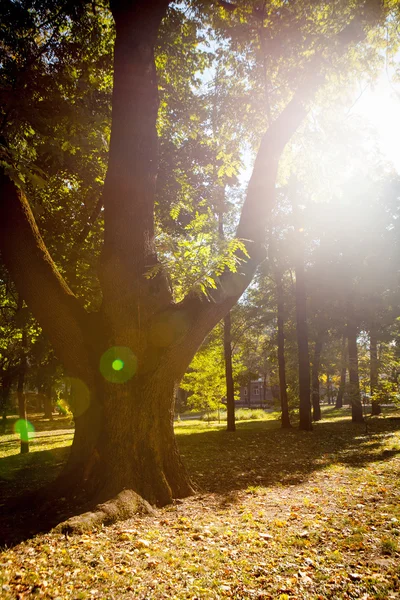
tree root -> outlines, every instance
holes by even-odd
[[[70,518],[56,526],[53,531],[58,533],[69,534],[80,534],[94,529],[104,524],[108,525],[118,521],[126,520],[138,514],[156,515],[156,512],[148,502],[132,490],[123,490],[114,498],[102,504],[98,504],[93,511],[90,511]]]

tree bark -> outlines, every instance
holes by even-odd
[[[224,318],[224,352],[225,366],[226,384],[227,406],[227,431],[236,431],[235,418],[235,411],[234,388],[232,364],[231,330],[231,315],[229,311]]]
[[[280,397],[281,409],[281,428],[291,428],[289,409],[287,393],[285,356],[284,347],[284,298],[282,274],[277,268],[275,274],[277,297],[277,351],[278,364]]]
[[[371,410],[371,414],[375,416],[381,414],[382,410],[379,402],[374,396],[378,389],[378,377],[379,367],[377,347],[378,346],[377,331],[373,323],[370,328],[370,390],[372,401]]]
[[[177,449],[173,428],[174,410],[174,382],[168,374],[161,370],[154,373],[119,384],[98,379],[98,384],[94,390],[89,390],[91,399],[96,393],[101,399],[95,403],[96,411],[92,411],[92,416],[97,420],[97,435],[90,452],[84,446],[88,441],[82,436],[87,430],[87,423],[80,427],[77,419],[77,431],[67,466],[67,471],[75,484],[89,497],[94,497],[98,503],[117,495],[123,489],[131,489],[144,498],[151,504],[161,506],[170,503],[173,498],[186,496],[193,491]],[[70,485],[71,479],[65,484]]]
[[[348,342],[349,370],[349,396],[352,409],[352,421],[356,423],[363,423],[364,421],[360,391],[358,365],[358,359],[357,336],[358,335],[357,326],[352,305],[349,302],[348,309],[347,336]]]
[[[346,382],[346,337],[344,334],[342,338],[341,357],[341,366],[340,381],[338,393],[336,401],[335,408],[343,408],[343,399],[345,390]]]
[[[312,415],[313,421],[317,421],[321,420],[320,394],[319,381],[319,374],[321,354],[323,345],[324,332],[318,331],[317,337],[314,348],[314,355],[312,365],[312,408],[313,412]]]

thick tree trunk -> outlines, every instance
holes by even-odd
[[[374,324],[372,324],[370,330],[370,391],[372,399],[371,414],[375,416],[381,414],[382,410],[378,400],[374,398],[374,394],[377,392],[378,386],[378,376],[379,368],[377,346],[378,346],[377,333]]]
[[[312,415],[313,421],[317,421],[321,420],[320,394],[319,381],[319,374],[321,354],[323,345],[323,341],[324,333],[321,331],[319,331],[317,337],[314,348],[314,354],[312,366],[312,408],[313,412]]]
[[[281,405],[281,428],[291,428],[287,391],[284,345],[284,298],[282,274],[277,268],[275,273],[277,298],[277,351],[279,378],[280,401]]]
[[[153,505],[162,506],[171,502],[173,498],[182,497],[192,493],[192,487],[179,455],[173,430],[174,408],[174,381],[158,372],[142,377],[135,377],[124,383],[115,383],[98,380],[96,388],[89,390],[91,405],[81,416],[76,418],[76,432],[65,472],[71,475],[65,485],[83,490],[86,496],[102,502],[117,495],[124,489],[131,489]],[[86,436],[89,421],[95,434],[88,440]],[[80,402],[87,403],[81,392]],[[79,412],[78,401],[74,409]]]
[[[232,364],[231,330],[231,315],[230,312],[224,317],[224,353],[225,365],[226,387],[227,409],[227,431],[236,431],[235,418],[235,411],[234,388]]]
[[[341,357],[341,364],[340,381],[338,393],[336,401],[335,408],[343,408],[343,399],[345,390],[346,382],[346,337],[344,334],[342,338]]]
[[[363,412],[360,394],[359,376],[358,367],[358,358],[357,337],[358,333],[353,311],[352,307],[349,305],[349,310],[347,328],[348,350],[349,362],[349,397],[352,409],[352,421],[358,423],[364,422]]]

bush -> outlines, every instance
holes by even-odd
[[[240,408],[235,411],[235,415],[236,421],[259,420],[265,419],[266,412],[262,409],[256,409]],[[227,415],[226,410],[223,411],[221,410],[218,416],[218,411],[211,411],[204,414],[201,418],[202,420],[207,422],[216,421],[220,420],[221,422],[226,421]]]
[[[207,422],[214,421],[218,421],[219,419],[222,421],[226,420],[227,416],[226,411],[221,410],[218,414],[218,411],[214,411],[206,412],[201,418],[202,420]]]
[[[235,416],[236,414],[236,420],[240,421],[249,420],[260,420],[265,419],[265,411],[262,409],[253,409],[241,408],[236,411]]]

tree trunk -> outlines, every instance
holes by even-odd
[[[75,494],[79,488],[99,502],[112,498],[123,489],[131,489],[153,505],[161,506],[170,503],[173,498],[182,497],[192,493],[192,488],[178,453],[173,428],[175,395],[174,390],[175,382],[160,372],[120,383],[99,380],[95,389],[88,390],[88,397],[91,401],[90,408],[76,419],[76,431],[66,471],[72,479],[65,485],[75,485]],[[79,414],[79,405],[87,406],[87,399],[78,385],[78,397],[75,401],[74,411]],[[92,423],[95,434],[87,441],[88,422]]]
[[[328,405],[331,405],[332,403],[332,391],[330,374],[328,371],[326,375],[327,385],[327,395]]]
[[[52,386],[50,383],[47,387],[46,392],[44,395],[44,418],[51,420],[53,420],[53,412],[52,391]]]
[[[296,198],[293,201],[293,208],[295,216],[295,227],[297,231],[298,248],[297,249],[295,273],[296,277],[296,327],[298,348],[299,390],[299,410],[300,422],[299,426],[301,430],[312,430],[311,400],[310,367],[308,341],[307,308],[307,304],[304,263],[304,242],[302,232],[297,214],[297,208],[295,204]]]
[[[378,389],[378,371],[379,367],[378,358],[377,345],[378,347],[377,333],[374,325],[372,323],[370,330],[370,390],[372,401],[371,410],[371,414],[375,416],[381,414],[382,410],[379,402],[374,396]]]
[[[284,345],[284,299],[282,275],[280,271],[276,270],[275,277],[276,281],[277,301],[277,320],[278,336],[277,343],[278,345],[277,350],[279,377],[280,400],[281,406],[281,428],[291,428],[287,392],[286,375]]]
[[[227,408],[227,431],[236,431],[235,420],[235,411],[234,388],[232,365],[231,329],[231,315],[229,311],[228,313],[224,318],[224,352],[225,366],[226,386]]]
[[[320,394],[319,381],[319,377],[320,361],[323,344],[323,339],[324,335],[322,331],[318,331],[317,337],[314,348],[314,354],[312,366],[312,407],[313,413],[312,415],[313,421],[317,421],[321,420]]]
[[[358,367],[358,358],[357,337],[358,333],[352,306],[349,306],[347,329],[349,365],[349,397],[352,409],[352,421],[358,423],[364,422],[363,412],[360,394],[359,376]]]
[[[20,444],[20,454],[29,453],[29,444],[27,420],[26,407],[26,398],[24,392],[24,387],[26,371],[26,358],[24,354],[21,358],[17,381],[17,396],[18,400],[19,422]]]
[[[13,378],[8,371],[4,371],[1,378],[1,402],[0,407],[3,425],[5,431],[7,417],[7,413],[9,409],[12,382]]]
[[[335,408],[343,408],[343,400],[346,382],[346,337],[344,334],[342,338],[341,357],[341,366],[340,381],[338,393],[336,401]]]

